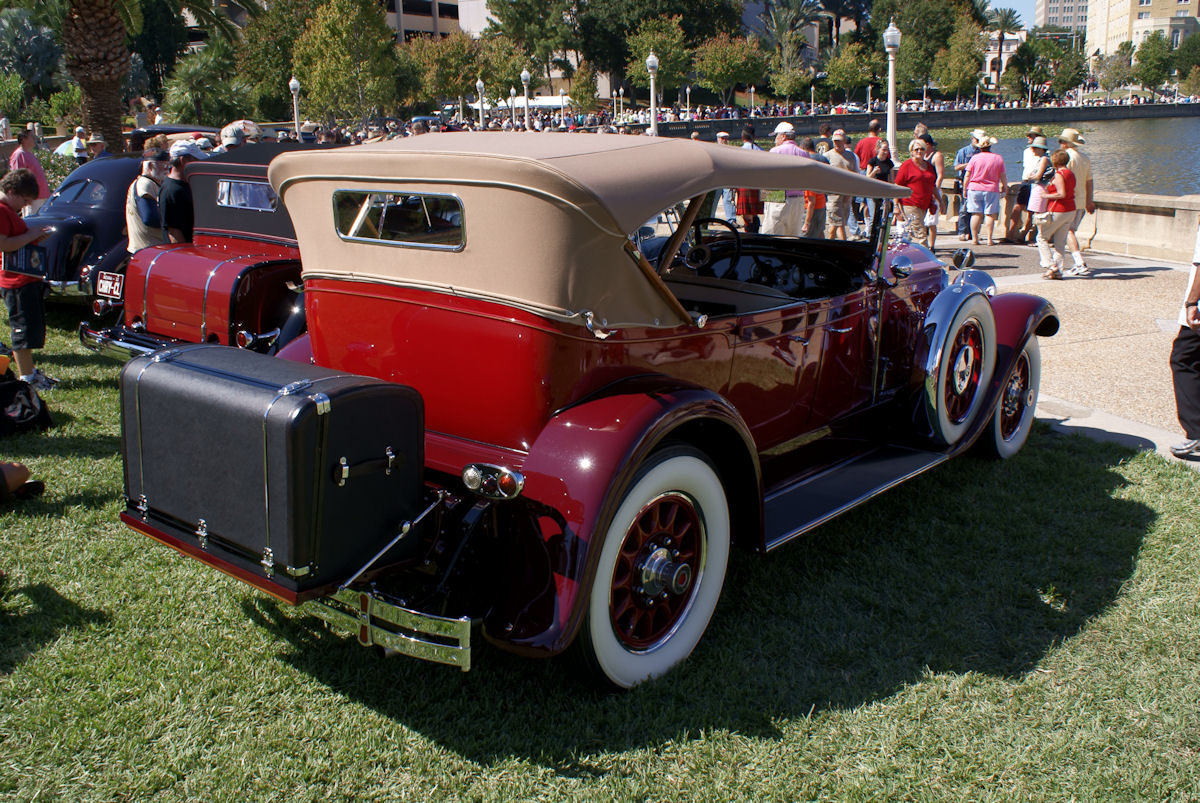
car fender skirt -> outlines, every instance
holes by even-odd
[[[522,468],[525,479],[519,516],[527,517],[515,548],[526,553],[519,562],[526,576],[535,567],[541,575],[513,578],[484,620],[484,636],[506,650],[532,656],[549,656],[563,651],[575,637],[586,608],[586,591],[595,572],[602,538],[641,464],[653,451],[667,443],[685,442],[704,452],[718,469],[730,501],[732,518],[745,528],[744,538],[755,543],[761,538],[760,472],[755,448],[746,424],[727,401],[714,392],[661,376],[644,376],[611,385],[586,400],[563,409],[543,428]],[[541,554],[532,562],[530,548]]]

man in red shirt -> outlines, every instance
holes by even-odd
[[[868,125],[868,135],[862,138],[856,146],[854,150],[857,157],[860,168],[865,171],[867,165],[876,154],[876,150],[881,127],[879,120],[873,118]]]
[[[48,390],[57,383],[34,366],[32,351],[43,347],[45,339],[44,282],[40,277],[0,269],[0,289],[7,308],[12,337],[13,354],[19,377],[37,390]],[[0,250],[3,254],[3,265],[8,268],[21,248],[42,241],[49,232],[42,226],[29,227],[19,216],[19,210],[38,197],[38,182],[27,168],[9,171],[0,181]]]

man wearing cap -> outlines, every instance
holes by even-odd
[[[1048,143],[1038,126],[1032,126],[1026,135],[1029,144],[1023,153],[1022,182],[1018,191],[1013,208],[1007,223],[1005,240],[1016,243],[1025,243],[1034,227],[1032,213],[1027,219],[1023,219],[1028,206],[1031,188],[1034,181],[1039,180],[1046,168],[1050,166],[1046,157]]]
[[[87,149],[84,137],[86,130],[81,126],[75,128],[73,137],[66,140],[57,147],[54,152],[56,155],[69,156],[74,157],[78,165],[87,162]]]
[[[827,198],[827,223],[826,230],[828,239],[847,239],[847,220],[851,211],[852,196],[829,194]],[[832,132],[831,141],[833,146],[825,155],[832,167],[857,173],[857,159],[852,151],[847,148],[845,131],[839,129]]]
[[[970,238],[970,220],[971,216],[967,209],[966,199],[963,184],[964,173],[972,157],[981,151],[977,144],[985,134],[984,130],[976,128],[971,134],[971,142],[956,153],[954,167],[957,174],[956,191],[960,199],[959,213],[956,230],[961,242]]]
[[[178,141],[171,145],[169,153],[170,171],[167,177],[163,182],[159,194],[159,204],[163,241],[171,243],[188,243],[192,242],[194,223],[194,210],[192,193],[184,170],[189,163],[209,157],[194,142]]]
[[[164,242],[159,206],[160,187],[169,170],[169,154],[159,149],[151,149],[143,152],[141,173],[131,184],[127,192],[125,212],[128,237],[127,251],[132,254],[141,249]]]
[[[725,188],[720,191],[719,200],[722,214],[721,217],[731,223],[736,225],[736,215],[735,194],[733,188]],[[716,142],[720,145],[729,145],[729,132],[721,131],[716,134]],[[714,216],[716,216],[716,204],[714,204]]]
[[[94,160],[111,156],[111,153],[106,150],[106,141],[101,133],[95,132],[87,141],[86,146],[89,159]]]
[[[802,191],[790,190],[785,192],[784,207],[773,229],[767,233],[795,236],[801,235],[804,223],[804,195]],[[797,146],[794,126],[786,121],[781,121],[774,130],[775,145],[769,152],[807,158],[811,158]]]
[[[9,170],[15,170],[24,168],[32,173],[38,184],[38,197],[30,201],[29,205],[24,208],[23,216],[29,217],[35,214],[50,196],[50,190],[44,170],[34,151],[36,143],[36,137],[34,131],[27,129],[23,129],[18,132],[17,141],[18,147],[14,150],[9,159]]]
[[[1074,265],[1063,273],[1067,276],[1087,276],[1091,273],[1084,261],[1076,233],[1077,229],[1085,214],[1094,214],[1096,207],[1093,197],[1094,186],[1090,159],[1078,149],[1077,145],[1086,143],[1077,130],[1072,128],[1064,128],[1059,136],[1059,145],[1068,153],[1068,168],[1075,177],[1075,219],[1068,229],[1067,244]]]

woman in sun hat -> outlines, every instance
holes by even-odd
[[[996,138],[985,135],[978,140],[980,151],[970,159],[964,174],[964,187],[966,191],[968,211],[971,215],[970,227],[972,240],[975,245],[980,245],[980,232],[984,216],[988,221],[986,245],[993,245],[994,226],[999,215],[1000,201],[1008,187],[1005,164],[1002,157],[991,152],[991,147],[997,143]]]

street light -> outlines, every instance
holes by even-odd
[[[754,99],[755,91],[755,86],[752,85],[749,90],[750,100],[749,116],[753,116],[754,109],[755,105]]]
[[[523,85],[525,104],[525,128],[528,132],[532,130],[530,116],[530,106],[529,91],[531,75],[527,69],[524,68],[520,76]]]
[[[658,136],[657,119],[656,90],[656,77],[659,66],[659,60],[652,50],[645,62],[649,74],[650,92],[650,115],[649,134],[652,136]]]
[[[620,119],[623,114],[623,101],[625,92],[623,86],[618,89],[618,119]]]
[[[484,127],[483,107],[484,101],[483,97],[484,85],[481,78],[477,78],[476,86],[479,105],[479,125],[481,131]]]
[[[566,93],[565,88],[560,88],[559,92],[560,96],[560,127],[565,129],[567,127],[566,114]]]
[[[888,95],[887,118],[887,138],[892,154],[896,153],[896,107],[895,84],[895,58],[901,42],[901,31],[895,26],[894,19],[889,21],[889,26],[883,33],[883,39],[888,58]]]
[[[687,101],[687,119],[692,119],[691,110],[691,100],[690,102],[691,89],[690,85],[686,85],[685,89]]]
[[[300,127],[298,107],[298,96],[301,88],[300,83],[294,75],[293,75],[288,83],[288,88],[292,95],[293,101],[294,124],[296,137],[300,139]]]
[[[516,92],[515,88],[510,86],[510,104],[509,108],[510,116],[510,130],[514,131],[516,130],[515,115],[515,100]]]

